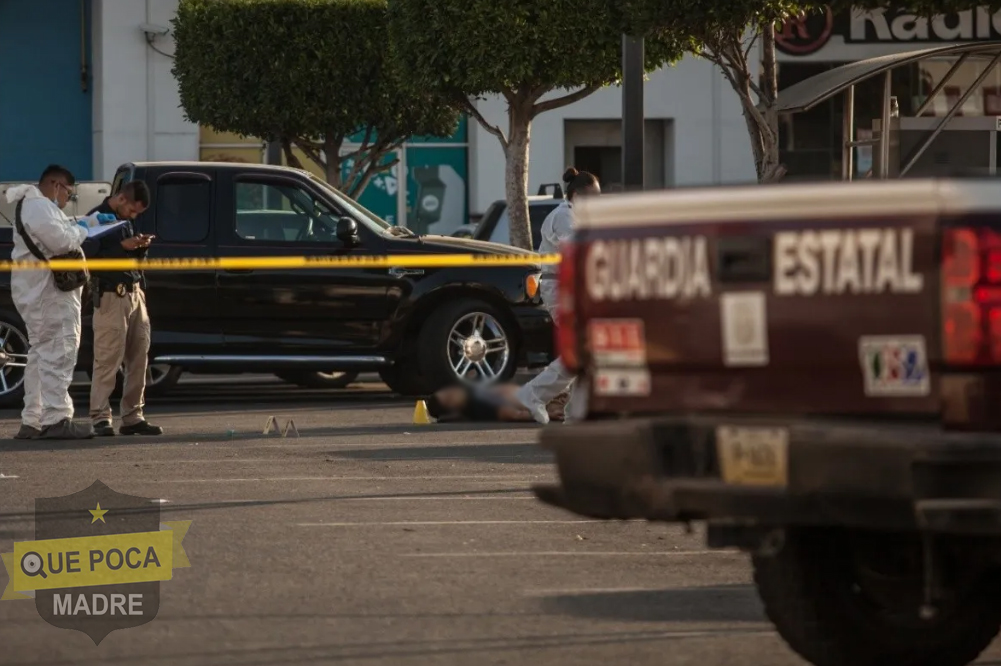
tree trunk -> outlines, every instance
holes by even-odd
[[[533,251],[532,236],[529,217],[527,193],[528,185],[529,154],[531,127],[531,111],[512,104],[509,109],[509,118],[510,126],[506,151],[505,180],[506,200],[509,218],[510,242],[513,246]]]
[[[779,160],[779,143],[777,106],[778,98],[777,62],[775,32],[775,24],[768,24],[762,30],[761,40],[762,48],[762,73],[760,85],[763,99],[763,126],[759,128],[762,135],[759,141],[761,148],[760,160],[756,160],[758,167],[758,178],[761,183],[772,182],[781,178],[785,171]]]

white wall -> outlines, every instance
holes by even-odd
[[[647,119],[673,119],[673,137],[667,138],[674,148],[671,164],[664,165],[677,186],[753,182],[755,175],[748,135],[737,98],[721,74],[708,62],[690,56],[674,66],[650,74],[645,87],[645,111]],[[608,87],[575,104],[540,115],[533,123],[530,157],[529,193],[534,193],[541,183],[558,181],[565,167],[564,119],[621,119],[621,88]],[[470,214],[482,214],[493,201],[504,197],[504,159],[498,140],[472,120],[470,126]],[[478,103],[478,108],[489,121],[507,130],[506,102],[497,95]]]
[[[94,179],[110,180],[118,166],[124,162],[150,160],[194,160],[198,158],[198,127],[185,120],[180,105],[176,82],[171,72],[172,60],[150,48],[139,26],[145,23],[169,28],[179,0],[93,0],[94,142]],[[156,38],[154,46],[168,54],[173,52],[173,41],[169,36]]]

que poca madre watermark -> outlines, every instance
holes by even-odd
[[[97,481],[88,488],[70,496],[35,499],[35,540],[15,542],[13,552],[0,554],[10,579],[0,601],[34,599],[36,608],[42,619],[56,627],[80,631],[87,634],[98,646],[112,631],[140,626],[154,620],[159,610],[160,582],[172,579],[174,569],[191,567],[181,543],[192,521],[161,523],[160,507],[150,499],[122,494]]]

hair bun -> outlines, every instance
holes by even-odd
[[[568,167],[563,176],[563,182],[568,184],[580,173],[577,169],[573,167]]]

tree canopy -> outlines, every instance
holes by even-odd
[[[573,103],[620,79],[623,17],[616,2],[608,0],[505,0],[389,0],[391,34],[400,64],[408,78],[423,89],[438,91],[470,114],[500,141],[506,156],[505,190],[511,223],[511,242],[527,249],[531,243],[527,205],[528,153],[532,120],[541,113]],[[649,71],[681,57],[687,44],[674,38],[672,32],[661,32],[646,43],[646,65]],[[489,122],[476,106],[476,98],[489,94],[501,94],[508,106],[507,128]]]
[[[290,163],[298,165],[291,148],[297,147],[326,171],[328,181],[355,197],[360,193],[373,175],[396,164],[383,158],[412,135],[449,136],[457,127],[459,112],[432,91],[411,86],[390,55],[386,0],[182,0],[172,26],[177,47],[173,72],[178,81],[182,105],[189,120],[218,130],[282,143]],[[361,146],[349,154],[341,154],[345,141],[351,138]],[[341,165],[351,159],[348,178],[341,178]]]

